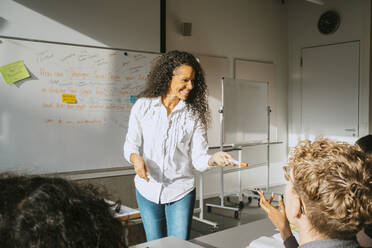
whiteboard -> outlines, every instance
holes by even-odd
[[[275,74],[276,68],[273,62],[263,61],[258,61],[236,58],[238,59],[234,59],[234,74],[236,79],[242,79],[247,80],[253,82],[268,82],[268,104],[271,110],[270,115],[270,141],[276,141],[281,138],[282,139],[286,139],[286,133],[281,132],[280,129],[285,130],[285,124],[283,127],[283,123],[286,123],[286,111],[283,112],[283,108],[279,108],[277,100],[278,88],[275,78]]]
[[[253,142],[267,142],[268,136],[268,83],[260,82],[256,82],[240,79],[224,78],[222,82],[223,121],[224,144],[239,144]]]
[[[130,110],[136,99],[136,95],[144,88],[146,78],[151,66],[151,61],[160,54],[123,51],[119,50],[48,43],[4,38],[0,38],[0,67],[22,59],[32,77],[10,85],[5,84],[4,79],[0,83],[0,171],[15,171],[33,174],[40,173],[53,173],[121,167],[129,164],[124,160],[122,150],[127,128]],[[71,104],[61,102],[63,93],[76,95],[77,103]]]

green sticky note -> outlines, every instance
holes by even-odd
[[[30,77],[30,75],[22,60],[20,60],[13,63],[6,65],[0,67],[0,72],[2,75],[6,83],[9,85],[24,79]]]

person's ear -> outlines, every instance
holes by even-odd
[[[300,205],[301,203],[300,208],[300,210],[302,215],[305,215],[306,210],[305,212],[306,207],[303,201],[300,199]]]
[[[295,216],[296,218],[300,218],[303,213],[303,210],[301,201],[300,196],[299,198],[298,196],[294,198],[293,206],[295,211]]]

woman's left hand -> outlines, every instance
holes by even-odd
[[[226,166],[231,165],[235,166],[235,163],[232,161],[230,160],[233,160],[232,156],[225,152],[219,151],[212,155],[213,156],[209,159],[208,164],[210,166],[218,165],[221,166]]]

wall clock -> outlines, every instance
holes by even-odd
[[[337,32],[336,31],[340,25],[340,18],[339,14],[335,11],[325,11],[320,17],[318,21],[318,29],[320,33],[325,34],[331,34],[335,32]]]

